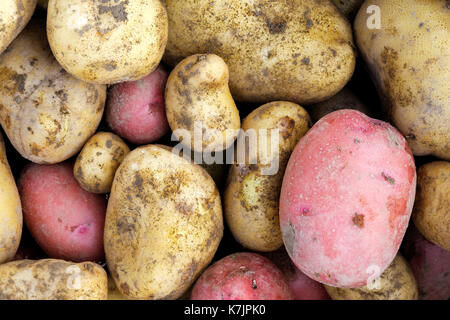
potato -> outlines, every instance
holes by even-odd
[[[242,252],[233,254],[221,259],[208,268],[200,277],[195,284],[191,296],[191,300],[292,300],[292,294],[286,280],[280,270],[268,259],[258,254]]]
[[[86,143],[76,160],[73,171],[75,178],[83,189],[89,192],[96,193],[109,193],[111,188],[115,173],[117,169],[125,157],[130,151],[127,145],[117,136],[108,132],[98,132]]]
[[[359,9],[364,1],[365,0],[331,0],[347,18],[352,19]]]
[[[107,282],[107,276],[105,270],[100,266],[92,262],[75,263],[54,259],[45,259],[41,260],[19,260],[0,265],[0,300],[106,300],[108,291]]]
[[[358,287],[366,284],[369,278],[376,279],[390,265],[398,250],[409,222],[415,196],[416,176],[414,159],[403,136],[388,123],[370,118],[356,110],[340,110],[329,114],[317,122],[300,141],[295,148],[289,160],[283,180],[280,199],[280,224],[284,243],[289,255],[297,267],[308,276],[327,285],[342,287]]]
[[[250,154],[247,162],[237,162],[230,168],[227,185],[224,195],[225,218],[230,229],[236,240],[245,247],[252,250],[267,252],[275,250],[281,247],[283,243],[279,222],[279,198],[283,176],[290,155],[299,140],[309,128],[309,114],[300,106],[289,102],[279,101],[266,104],[251,112],[243,121],[242,128],[251,138],[251,132],[255,133],[256,138],[254,142],[250,142],[250,149],[252,144],[258,149],[255,155]],[[272,146],[271,134],[278,134],[278,145]],[[267,135],[267,140],[263,139],[263,133]],[[257,155],[267,154],[266,158]],[[270,131],[278,129],[278,133]]]
[[[0,214],[0,264],[12,259],[14,257],[19,246],[22,233],[22,226],[23,222],[21,202],[14,178],[11,172],[6,155],[5,147],[2,135],[0,134]]]
[[[17,37],[27,24],[31,18],[35,10],[36,6],[37,0],[2,0],[0,8],[0,54],[8,47],[13,40]]]
[[[106,199],[102,196],[90,193],[81,188],[73,175],[73,167],[68,161],[60,164],[50,165],[44,165],[30,164],[25,167],[21,174],[18,185],[23,207],[24,219],[27,226],[33,237],[39,245],[51,258],[55,258],[79,262],[88,260],[95,261],[100,261],[104,258],[103,241],[103,233],[106,208]]]
[[[369,68],[386,110],[395,125],[406,137],[413,154],[417,156],[432,155],[450,161],[450,132],[449,128],[450,118],[449,80],[450,62],[448,51],[450,44],[450,7],[447,0],[426,1],[420,0],[381,0],[377,1],[366,0],[356,18],[354,26],[357,44]],[[376,5],[380,8],[381,28],[369,28],[368,23],[373,15],[366,12],[369,5]]]
[[[111,279],[113,278],[108,276],[108,300],[129,300],[129,298],[121,294],[119,290],[117,288],[113,279]]]
[[[404,258],[399,254],[397,254],[390,266],[385,270],[381,276],[364,286],[357,288],[350,289],[333,287],[325,285],[326,290],[333,300],[418,300],[418,289],[416,281],[410,267]]]
[[[88,84],[74,78],[65,72],[52,56],[45,36],[44,21],[36,20],[31,22],[27,27],[0,58],[0,123],[14,147],[25,158],[38,164],[49,164],[58,163],[67,159],[78,153],[84,144],[96,130],[102,117],[106,94],[106,86]]]
[[[177,299],[187,290],[213,258],[223,234],[223,221],[220,195],[212,179],[204,169],[161,147],[153,145],[148,145],[134,150],[128,154],[116,172],[107,209],[104,239],[107,265],[120,292],[128,297],[146,299]]]
[[[160,65],[156,70],[147,76],[141,79],[136,81],[120,83],[112,86],[109,90],[106,111],[106,119],[111,129],[121,137],[135,144],[145,144],[157,141],[169,131],[169,126],[166,115],[165,108],[164,93],[168,75],[167,71]]]
[[[169,76],[166,89],[166,109],[169,125],[176,137],[192,150],[200,152],[223,151],[233,144],[240,128],[240,121],[239,112],[230,93],[228,85],[229,76],[227,64],[218,56],[211,54],[198,54],[186,58],[175,67]],[[185,131],[191,136],[185,137]]]
[[[213,1],[207,0],[166,0],[169,22],[169,37],[164,59],[167,63],[174,65],[184,58],[197,53],[213,53],[221,56],[229,67],[231,92],[236,100],[257,103],[265,103],[270,101],[285,100],[302,104],[315,103],[328,98],[340,91],[352,76],[355,66],[355,57],[351,27],[335,6],[327,0],[244,0],[240,1],[228,0]]]
[[[163,4],[160,0],[110,0],[95,1],[75,0],[69,1],[49,0],[47,14],[47,33],[50,45],[56,58],[67,71],[76,77],[87,82],[103,84],[111,84],[126,81],[133,81],[144,77],[156,69],[162,57],[167,42],[168,30],[167,14]]]

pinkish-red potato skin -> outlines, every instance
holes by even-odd
[[[286,249],[293,262],[306,275],[320,282],[333,286],[350,288],[365,285],[370,281],[374,280],[390,265],[398,250],[409,222],[415,196],[416,176],[414,159],[404,138],[396,129],[387,123],[370,118],[358,111],[346,109],[331,113],[319,120],[298,143],[291,156],[283,180],[280,201],[280,223]]]
[[[194,285],[191,295],[191,300],[292,300],[292,293],[286,280],[280,270],[268,259],[258,254],[245,252],[232,254],[221,259],[205,270]]]
[[[81,188],[73,175],[73,166],[69,161],[53,165],[44,165],[30,164],[25,167],[19,179],[19,191],[22,201],[24,220],[32,236],[43,250],[49,257],[77,262],[88,261],[100,261],[104,260],[103,237],[104,224],[106,209],[106,199],[100,195],[90,193]]]
[[[112,86],[109,90],[109,96],[106,108],[106,120],[111,129],[117,134],[130,142],[138,145],[151,143],[156,141],[163,136],[169,131],[169,125],[166,115],[164,93],[168,75],[167,71],[160,65],[156,70],[147,76],[137,81],[120,83]]]

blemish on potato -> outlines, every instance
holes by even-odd
[[[355,213],[354,217],[352,219],[353,224],[360,228],[363,228],[364,226],[364,215]]]

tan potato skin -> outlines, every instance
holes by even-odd
[[[78,78],[91,83],[110,84],[127,81],[135,81],[149,74],[157,68],[164,52],[168,35],[168,20],[165,8],[160,0],[112,0],[96,1],[74,0],[68,1],[50,0],[48,4],[47,27],[47,33],[50,45],[55,56],[64,69]]]
[[[382,275],[371,284],[372,288],[365,286],[357,288],[340,288],[324,285],[325,289],[333,300],[418,300],[418,289],[416,281],[410,267],[404,258],[398,253],[389,267],[384,271]]]
[[[417,190],[414,208],[412,218],[417,228],[426,239],[443,248],[450,251],[450,163],[443,161],[436,161],[421,166],[418,170]]]
[[[74,176],[82,188],[90,192],[103,194],[110,192],[115,173],[118,167],[130,150],[126,143],[117,135],[107,132],[99,132],[92,136],[85,145],[76,160],[74,167]]]
[[[20,33],[25,27],[31,18],[36,8],[37,0],[1,0],[0,11],[0,55],[9,45]]]
[[[352,33],[350,25],[335,6],[329,0],[243,0],[239,1],[229,0],[212,1],[208,0],[166,0],[169,22],[169,37],[164,59],[167,63],[174,65],[187,56],[198,53],[213,53],[221,56],[229,66],[231,91],[235,100],[259,103],[280,100],[285,100],[303,104],[315,103],[328,98],[340,91],[349,80],[355,68]]]
[[[45,36],[44,21],[35,20],[31,22],[0,58],[0,123],[14,147],[23,157],[35,163],[44,164],[59,163],[76,154],[95,131],[102,117],[106,96],[106,86],[88,84],[76,79],[64,71],[52,55]]]
[[[44,259],[40,260],[19,260],[0,265],[0,300],[106,300],[108,292],[107,275],[105,271],[101,266],[91,262],[74,263],[56,259]]]
[[[224,61],[219,56],[211,54],[198,54],[189,57],[180,62],[169,75],[165,95],[166,111],[169,125],[179,139],[181,135],[174,131],[181,129],[189,131],[191,139],[182,139],[184,144],[196,152],[222,151],[228,148],[234,141],[240,128],[240,116],[228,86],[229,76],[228,68]],[[203,134],[202,140],[194,143],[196,121],[202,124],[209,133]]]
[[[0,133],[0,264],[12,259],[16,253],[20,242],[22,231],[23,220],[21,202],[16,184],[7,160],[5,147],[2,135]]]
[[[354,26],[356,41],[364,59],[369,67],[374,81],[389,115],[395,125],[406,137],[413,154],[417,156],[428,155],[433,155],[446,160],[450,160],[450,105],[449,92],[450,58],[448,52],[450,45],[450,7],[448,1],[442,0],[431,1],[421,0],[381,0],[377,1],[367,0],[361,8],[355,20]],[[379,7],[382,25],[381,29],[368,29],[367,24],[370,15],[366,13],[368,6],[374,4]]]
[[[154,145],[148,145],[134,150],[128,154],[116,173],[111,192],[106,215],[104,241],[107,265],[116,284],[121,293],[129,297],[143,299],[177,299],[186,291],[211,261],[223,236],[223,221],[220,195],[212,179],[203,168],[186,160],[164,148]]]
[[[309,116],[303,108],[293,103],[279,101],[266,104],[256,109],[245,118],[242,127],[244,131],[251,129],[257,130],[264,129],[279,129],[279,171],[274,175],[263,175],[262,170],[275,156],[274,151],[268,146],[261,146],[258,142],[258,148],[265,147],[271,151],[269,158],[256,164],[233,164],[229,172],[227,186],[224,195],[225,218],[230,229],[236,240],[248,249],[266,252],[275,250],[282,246],[283,242],[279,222],[278,211],[282,180],[289,157],[298,141],[308,131],[310,121]]]

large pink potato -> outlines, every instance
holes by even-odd
[[[218,261],[208,268],[198,279],[193,288],[191,296],[191,300],[292,300],[292,293],[286,280],[280,270],[268,259],[258,254],[252,253],[234,253]]]
[[[109,125],[114,132],[123,138],[135,144],[147,144],[156,141],[168,132],[169,127],[166,115],[164,95],[168,74],[161,65],[156,70],[147,76],[137,81],[120,83],[112,86],[109,91],[108,99],[106,109],[106,119]]]
[[[289,255],[298,268],[311,278],[328,285],[340,287],[355,287],[365,285],[374,280],[390,265],[398,250],[406,230],[410,218],[415,195],[416,175],[414,159],[403,136],[393,127],[387,123],[370,118],[358,111],[352,110],[340,110],[327,115],[317,122],[298,143],[290,158],[283,181],[280,199],[280,222],[284,243]]]
[[[44,165],[30,164],[25,167],[20,177],[19,188],[23,208],[24,220],[31,234],[39,245],[50,257],[78,262],[85,261],[99,261],[104,258],[103,241],[103,233],[106,208],[106,199],[99,195],[90,193],[81,188],[73,175],[73,167],[69,162],[59,164],[53,165]]]

